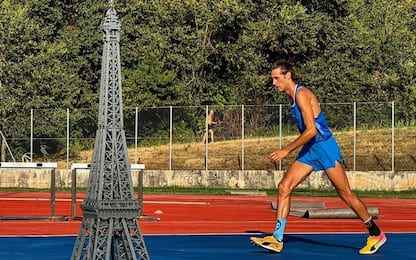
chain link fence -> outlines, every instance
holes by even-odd
[[[150,170],[284,170],[295,158],[296,152],[278,164],[272,164],[268,159],[268,155],[274,150],[287,144],[297,136],[298,132],[291,118],[288,105],[276,105],[202,106],[143,108],[124,108],[123,116],[129,155],[132,163],[142,163]],[[396,106],[394,102],[360,102],[356,103],[346,103],[320,104],[342,150],[347,170],[366,171],[416,171],[416,159],[413,152],[416,142],[416,130],[414,119],[404,118],[399,114],[404,108]],[[97,117],[98,109],[33,109],[25,113],[19,113],[14,120],[4,120],[1,126],[2,152],[2,160],[11,161],[57,161],[60,168],[70,168],[72,163],[87,162],[91,161],[97,125]],[[215,140],[203,140],[204,133],[208,133],[209,129],[206,118],[211,109],[215,111],[213,130]]]

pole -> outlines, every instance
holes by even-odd
[[[33,113],[33,109],[31,109],[30,126],[30,162],[32,162],[33,158],[33,124],[34,126],[33,121],[33,117],[34,117]]]
[[[353,169],[355,172],[356,168],[356,116],[357,104],[355,101],[353,104]]]
[[[135,163],[138,163],[138,115],[139,117],[138,111],[138,107],[135,107],[135,139],[134,137],[135,141]]]
[[[241,127],[242,143],[242,154],[241,165],[241,169],[244,173],[244,156],[245,152],[244,141],[245,136],[244,135],[244,120],[245,122],[244,113],[244,105],[242,105],[241,110]]]
[[[280,104],[279,107],[279,149],[283,148],[282,147],[282,104]],[[282,169],[282,162],[283,161],[279,160],[279,171],[283,170]]]
[[[77,194],[76,187],[76,183],[77,179],[76,172],[76,168],[73,168],[71,171],[72,175],[71,176],[72,181],[71,182],[71,203],[71,218],[74,219],[75,219],[76,215],[76,192]]]
[[[205,138],[204,143],[205,141],[205,170],[208,171],[208,113],[209,113],[208,109],[208,105],[206,105],[206,115],[205,126],[205,130],[206,134],[204,138]]]
[[[392,170],[393,175],[395,171],[395,104],[393,100],[392,102],[392,112],[391,110],[392,116],[391,115],[392,121],[392,123],[391,121],[392,127],[392,149],[391,147],[392,156],[391,161],[392,159],[392,166],[391,164]]]
[[[66,142],[67,150],[67,155],[66,160],[67,170],[69,169],[69,165],[70,149],[70,117],[69,119],[70,111],[68,107],[67,109],[67,144]]]
[[[173,124],[172,115],[172,106],[169,107],[170,115],[169,114],[170,118],[169,126],[170,124],[169,137],[170,138],[169,145],[169,169],[171,172],[172,168],[172,143],[173,139],[172,136],[173,132],[172,128],[173,130],[172,122]]]
[[[55,204],[56,198],[56,183],[55,168],[52,168],[51,171],[51,205],[51,217],[54,218],[55,216]]]

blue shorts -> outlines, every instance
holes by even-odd
[[[332,135],[330,138],[324,141],[316,142],[312,142],[305,144],[305,145],[300,152],[296,160],[303,163],[312,166],[314,171],[327,170],[327,169],[335,167],[336,161],[343,163],[343,158],[342,158],[340,149],[334,137]]]

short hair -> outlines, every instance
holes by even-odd
[[[280,68],[285,75],[288,71],[289,72],[291,73],[291,77],[293,81],[297,82],[299,79],[298,75],[292,63],[289,62],[285,60],[279,60],[275,62],[274,62],[272,66],[272,70]]]

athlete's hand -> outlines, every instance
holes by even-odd
[[[277,162],[281,160],[286,157],[289,153],[287,150],[283,149],[279,150],[276,150],[272,152],[269,156],[269,159],[273,162]]]

